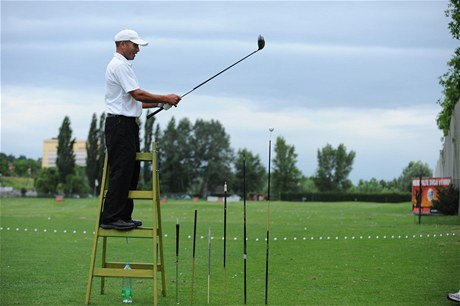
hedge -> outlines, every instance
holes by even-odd
[[[339,192],[331,193],[333,192],[327,193],[306,193],[296,194],[280,193],[280,200],[285,201],[302,201],[329,202],[352,201],[368,202],[387,203],[393,203],[410,202],[412,198],[412,193],[351,193]]]

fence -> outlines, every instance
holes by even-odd
[[[453,112],[452,116],[448,135],[445,137],[442,150],[440,151],[440,155],[436,166],[435,173],[435,177],[451,177],[453,182],[456,186],[460,188],[460,99],[456,105]],[[459,214],[460,212],[460,204],[459,206]]]

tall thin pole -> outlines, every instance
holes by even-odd
[[[243,235],[244,245],[244,252],[243,256],[244,262],[244,304],[246,304],[247,300],[247,234],[246,213],[246,160],[244,155],[243,160],[243,187],[244,219],[244,231]]]
[[[194,227],[193,242],[193,246],[192,265],[192,272],[191,291],[191,304],[193,304],[194,288],[194,281],[195,263],[195,259],[196,241],[196,237],[197,219],[197,211],[195,208],[194,217]]]
[[[265,284],[265,305],[269,304],[268,303],[268,295],[269,273],[269,234],[270,212],[270,203],[271,199],[270,195],[271,185],[271,133],[272,133],[274,129],[270,127],[269,152],[268,157],[269,161],[268,166],[268,185],[267,189],[268,199],[267,213],[267,217],[266,242],[266,263]]]
[[[178,274],[179,258],[179,236],[180,228],[179,221],[177,218],[176,227],[176,304],[179,304],[178,289],[178,278],[179,272]]]
[[[224,186],[224,233],[223,237],[224,243],[223,260],[224,274],[224,278],[223,297],[223,304],[226,304],[226,300],[227,280],[226,257],[226,246],[227,226],[227,184],[225,181]]]
[[[417,198],[417,200],[419,208],[419,224],[421,224],[422,210],[422,177],[420,174],[419,181],[419,192]]]
[[[207,303],[210,304],[210,289],[211,271],[211,229],[209,226],[208,235],[208,276],[207,299]]]

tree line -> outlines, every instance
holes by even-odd
[[[451,59],[447,63],[449,70],[439,77],[439,83],[443,89],[443,97],[437,101],[441,108],[436,120],[439,129],[443,131],[444,137],[448,134],[453,111],[460,98],[460,47],[457,47],[454,52]],[[451,20],[448,24],[449,31],[454,39],[460,40],[460,0],[451,0],[445,12],[446,17],[451,17]]]
[[[206,121],[201,119],[191,122],[187,117],[177,121],[173,116],[163,130],[154,118],[143,122],[137,119],[142,132],[141,151],[151,151],[153,140],[157,143],[161,193],[175,196],[186,195],[204,197],[211,194],[223,193],[223,185],[226,181],[230,192],[243,196],[243,180],[245,174],[247,195],[263,195],[267,193],[268,165],[263,165],[260,156],[245,148],[234,150],[230,144],[230,137],[226,132],[224,126],[217,120]],[[279,198],[281,193],[342,192],[384,193],[393,192],[410,192],[413,177],[423,176],[428,178],[433,173],[426,163],[411,161],[398,178],[389,181],[373,179],[367,181],[361,179],[355,187],[348,177],[352,170],[356,152],[347,149],[343,143],[335,147],[329,144],[317,150],[317,168],[314,176],[306,176],[297,168],[298,158],[294,145],[288,144],[284,137],[280,136],[275,139],[271,164],[271,190],[272,198]],[[76,166],[73,145],[76,140],[72,135],[70,118],[66,116],[59,128],[56,167],[39,169],[35,165],[33,172],[28,174],[35,178],[35,187],[40,194],[98,194],[101,182],[105,152],[104,124],[105,114],[98,116],[93,114],[88,132],[86,148],[86,167]],[[16,159],[16,174],[7,169],[15,159],[0,152],[0,172],[5,175],[24,175],[24,158]],[[148,189],[152,184],[151,164],[142,163],[139,188]]]

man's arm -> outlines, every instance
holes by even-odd
[[[163,95],[154,94],[141,89],[137,89],[130,92],[131,96],[136,100],[142,102],[142,107],[147,108],[158,107],[159,103],[172,105],[176,106],[181,99],[181,97],[177,95],[173,94]]]

